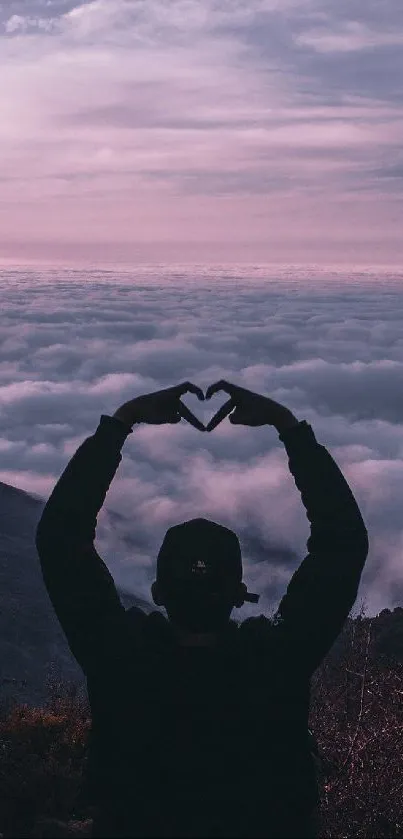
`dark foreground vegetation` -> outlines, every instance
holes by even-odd
[[[313,676],[309,726],[316,736],[322,759],[320,837],[332,839],[347,837],[403,837],[403,608],[385,610],[375,618],[366,618],[363,609],[357,618],[349,619],[333,650]],[[87,755],[87,743],[90,721],[87,697],[74,686],[49,679],[49,700],[42,709],[8,702],[0,708],[0,833],[3,837],[92,836],[93,811],[82,793],[82,781]]]

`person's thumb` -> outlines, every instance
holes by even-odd
[[[245,424],[245,412],[238,408],[233,412],[233,413],[229,415],[229,421],[233,424]]]

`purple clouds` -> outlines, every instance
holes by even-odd
[[[85,3],[4,0],[0,12],[0,47],[2,51],[0,254],[4,260],[115,263],[206,261],[398,264],[403,258],[401,181],[402,173],[403,109],[400,80],[403,74],[403,11],[394,0],[380,4],[365,0],[252,0],[247,4],[222,0],[147,0],[95,0]]]

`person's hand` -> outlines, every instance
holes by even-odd
[[[189,382],[152,393],[137,397],[125,403],[113,415],[129,426],[141,422],[153,424],[179,423],[182,417],[200,431],[204,432],[206,428],[179,399],[187,392],[195,393],[199,400],[204,400],[204,395],[201,389]]]
[[[210,421],[205,429],[209,432],[217,427],[222,420],[230,414],[229,419],[232,424],[241,424],[252,426],[272,425],[279,431],[297,424],[297,420],[289,409],[268,397],[260,395],[222,380],[209,386],[206,392],[206,400],[210,399],[212,395],[220,391],[224,391],[232,397],[227,401]]]

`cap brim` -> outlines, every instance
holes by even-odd
[[[250,602],[253,603],[258,603],[260,596],[261,595],[254,594],[247,592],[244,596],[244,601]]]

